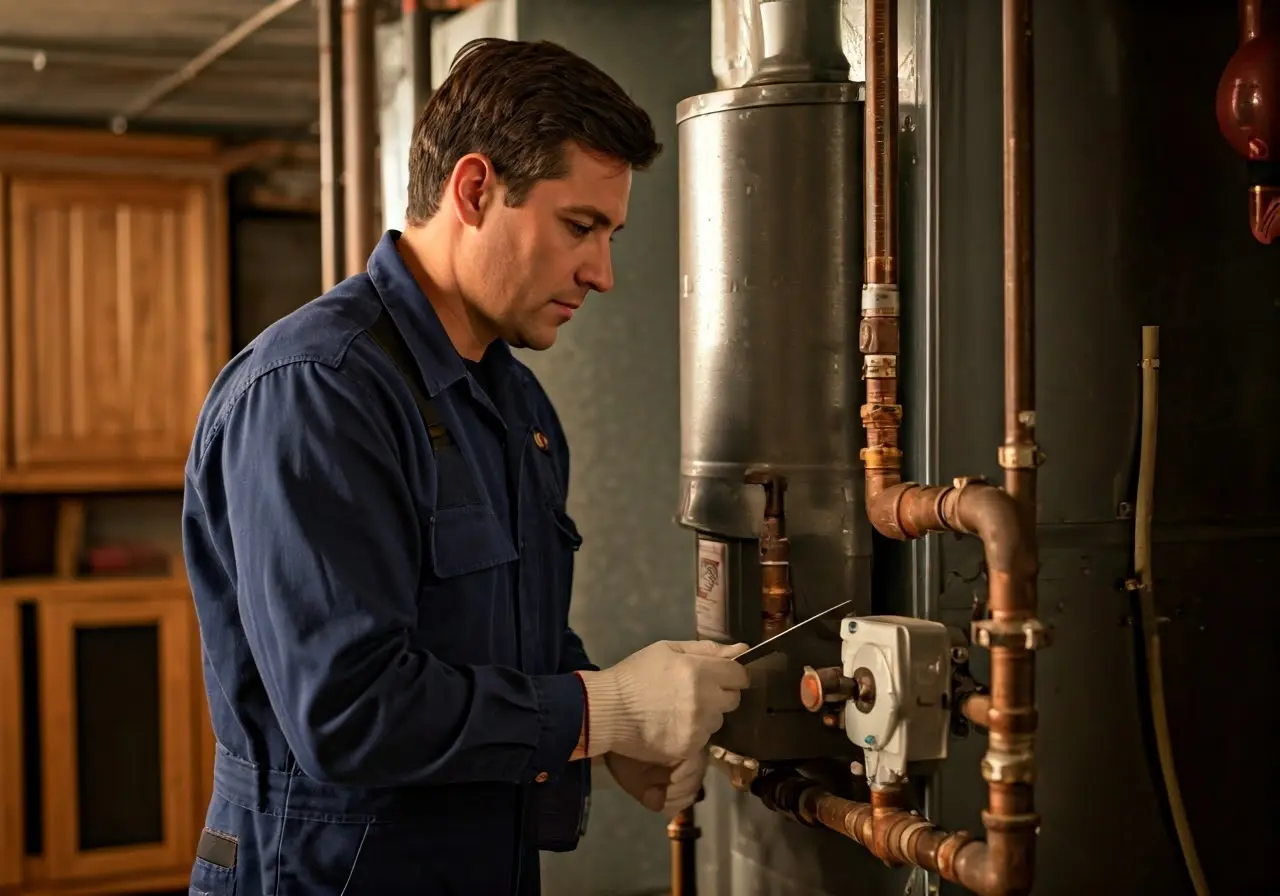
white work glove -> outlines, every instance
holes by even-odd
[[[741,690],[749,686],[746,668],[730,659],[747,649],[746,644],[722,645],[710,641],[660,642],[647,646],[607,670],[579,672],[587,694],[588,754],[594,756],[612,752],[649,762],[673,766],[702,750],[723,722],[723,716],[739,706]]]
[[[708,752],[703,748],[673,767],[634,759],[615,753],[605,754],[605,762],[618,785],[642,805],[654,812],[661,812],[670,819],[694,803],[703,783],[708,763]]]

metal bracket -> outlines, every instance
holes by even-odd
[[[1035,618],[1012,623],[991,619],[973,621],[971,630],[974,642],[982,647],[990,649],[994,647],[1023,649],[1030,651],[1035,651],[1049,646],[1052,640],[1052,630]]]

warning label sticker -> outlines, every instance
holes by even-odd
[[[698,538],[696,621],[697,634],[701,637],[717,639],[729,639],[727,620],[727,605],[728,571],[726,559],[727,545],[723,542]]]

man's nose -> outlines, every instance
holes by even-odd
[[[599,293],[605,293],[612,289],[614,282],[610,246],[607,241],[596,259],[581,268],[579,274],[580,284]]]

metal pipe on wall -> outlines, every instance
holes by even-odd
[[[1034,811],[1034,650],[1046,643],[1044,628],[1035,617],[1038,556],[1035,538],[1036,474],[1040,456],[1034,441],[1033,280],[1031,84],[1031,24],[1029,0],[1003,0],[1004,168],[1004,349],[1005,433],[998,457],[1006,475],[1004,490],[977,480],[959,479],[952,487],[924,486],[902,480],[898,434],[902,416],[896,386],[899,334],[893,179],[888,177],[897,123],[892,98],[896,97],[896,9],[891,0],[871,0],[866,5],[868,178],[867,284],[864,290],[860,344],[866,357],[867,403],[861,411],[868,438],[864,455],[867,509],[872,525],[885,536],[906,541],[932,532],[953,531],[979,536],[984,545],[989,577],[988,618],[974,624],[974,639],[992,653],[991,691],[983,722],[990,735],[981,770],[988,785],[988,807],[982,816],[988,839],[964,843],[895,807],[864,812],[874,853],[885,859],[921,865],[980,894],[1027,893],[1034,876],[1034,852],[1038,818]],[[946,843],[952,851],[937,855]]]
[[[696,841],[701,837],[701,830],[696,826],[694,806],[690,806],[676,815],[667,825],[667,835],[671,843],[671,888],[669,896],[697,896],[697,876]],[[698,800],[702,799],[704,795],[700,790]]]
[[[885,536],[905,540],[948,531],[974,535],[983,542],[988,578],[988,618],[974,623],[974,639],[992,652],[991,694],[965,701],[963,713],[989,731],[981,770],[988,785],[988,806],[983,815],[986,840],[943,830],[906,809],[902,784],[874,786],[869,804],[843,799],[802,776],[780,773],[734,776],[734,785],[760,796],[765,805],[807,824],[826,826],[856,840],[887,864],[914,864],[985,896],[1026,894],[1032,885],[1038,820],[1033,803],[1035,709],[1034,651],[1046,643],[1045,630],[1035,617],[1038,553],[1035,539],[1037,447],[1034,442],[1032,161],[1031,126],[1031,40],[1029,0],[1003,0],[1004,150],[1004,363],[1005,427],[998,455],[1006,476],[1004,489],[976,479],[959,478],[950,486],[927,486],[902,481],[897,369],[900,350],[895,157],[897,145],[896,4],[890,0],[870,0],[866,5],[867,64],[866,121],[866,260],[858,343],[865,356],[866,403],[860,410],[868,441],[863,453],[867,512],[872,525]]]
[[[896,0],[866,0],[866,101],[865,105],[866,187],[865,268],[859,343],[865,358],[866,403],[860,411],[868,440],[861,454],[866,475],[866,502],[869,509],[885,489],[901,481],[901,450],[899,442],[902,408],[898,401],[897,365],[900,348],[900,306],[898,286],[896,178],[898,109],[896,65],[897,33]]]
[[[364,270],[378,233],[375,211],[377,114],[374,19],[374,0],[342,0],[342,82],[343,116],[344,255],[343,276],[349,276]]]
[[[343,215],[344,206],[340,172],[343,168],[343,127],[341,93],[342,76],[341,33],[341,0],[319,0],[318,11],[320,180],[322,287],[326,292],[342,279]]]

